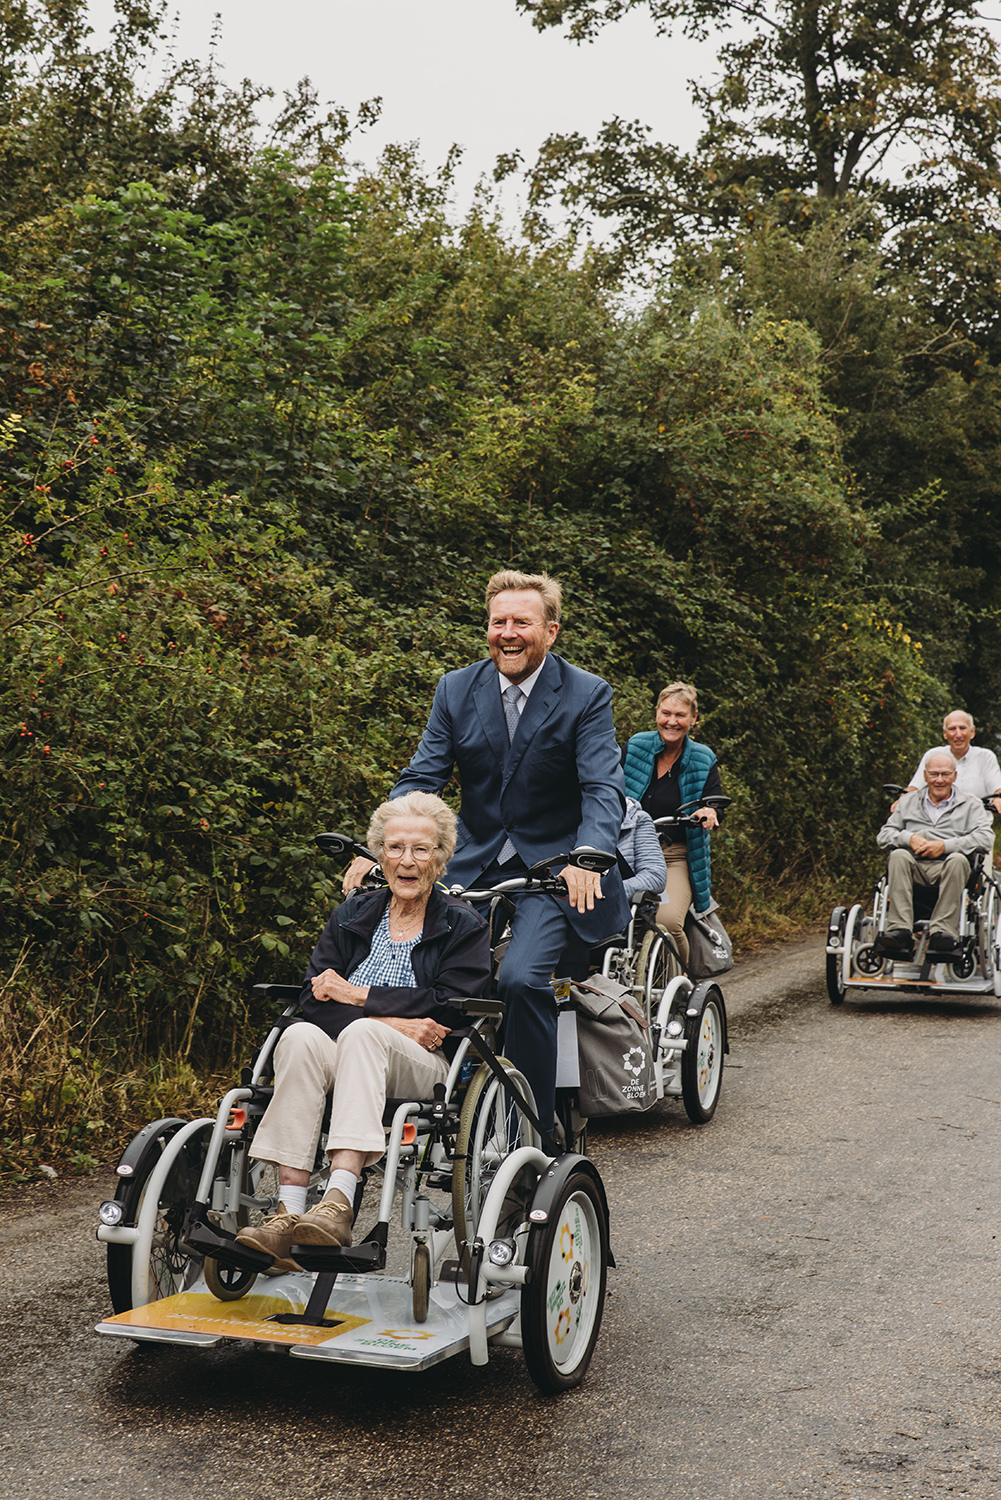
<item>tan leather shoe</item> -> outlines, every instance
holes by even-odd
[[[261,1251],[274,1257],[274,1263],[269,1273],[294,1272],[302,1269],[288,1254],[292,1245],[298,1241],[297,1227],[301,1221],[301,1216],[289,1212],[280,1202],[276,1213],[258,1226],[247,1226],[238,1231],[236,1238],[238,1243]]]
[[[293,1243],[302,1245],[325,1246],[350,1246],[352,1242],[352,1231],[353,1207],[342,1193],[335,1189],[329,1192],[319,1204],[301,1217],[297,1223]]]

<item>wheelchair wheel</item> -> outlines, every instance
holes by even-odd
[[[672,979],[683,973],[682,966],[671,942],[660,932],[648,932],[644,937],[637,964],[636,977],[637,987],[642,995],[645,1019],[651,1027],[656,1021],[658,1009],[665,990]]]
[[[234,1223],[226,1221],[226,1227],[232,1229],[259,1224],[275,1210],[280,1197],[277,1167],[270,1163],[252,1161],[249,1167],[246,1184],[249,1196],[253,1201],[250,1206],[242,1205]],[[247,1295],[259,1277],[256,1271],[222,1264],[214,1257],[207,1256],[204,1261],[203,1272],[207,1288],[218,1301],[238,1300]]]
[[[518,1108],[487,1066],[483,1065],[475,1073],[468,1087],[462,1108],[456,1142],[452,1182],[452,1197],[454,1236],[459,1255],[465,1261],[464,1243],[474,1238],[482,1206],[498,1167],[505,1157],[520,1146],[537,1144],[536,1132],[527,1116]],[[526,1216],[528,1201],[534,1188],[534,1178],[528,1186],[520,1177],[512,1186],[509,1206],[505,1209],[503,1235]],[[527,1081],[506,1059],[498,1058],[501,1065],[534,1110],[534,1100]]]
[[[598,1337],[603,1309],[608,1259],[607,1210],[599,1187],[580,1159],[564,1158],[568,1170],[554,1200],[545,1207],[543,1221],[532,1224],[526,1257],[530,1277],[521,1295],[521,1319],[524,1356],[532,1379],[542,1392],[557,1393],[578,1385],[585,1375]]]
[[[115,1312],[124,1312],[181,1291],[192,1285],[202,1270],[202,1261],[180,1248],[188,1213],[195,1199],[213,1123],[206,1118],[183,1125],[173,1124],[169,1132],[156,1136],[142,1156],[132,1177],[120,1185],[118,1199],[124,1206],[123,1222],[138,1229],[138,1238],[132,1246],[108,1245],[108,1284]]]
[[[715,985],[708,985],[695,1015],[687,1014],[685,1018],[685,1035],[687,1044],[681,1058],[681,1079],[683,1103],[690,1120],[698,1125],[711,1119],[716,1109],[721,1088],[724,1050],[724,1025],[721,993]],[[697,994],[697,989],[689,999],[689,1007]]]
[[[412,1309],[414,1321],[419,1324],[426,1322],[429,1313],[431,1281],[431,1260],[429,1247],[425,1244],[420,1243],[414,1246],[412,1285]]]

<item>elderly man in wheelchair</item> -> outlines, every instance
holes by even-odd
[[[460,1011],[446,1003],[447,998],[483,993],[491,973],[487,923],[466,904],[443,894],[436,886],[456,846],[456,816],[436,794],[414,792],[376,808],[366,840],[380,862],[389,889],[362,891],[334,910],[313,952],[299,1002],[305,1019],[287,1027],[274,1053],[275,1092],[253,1139],[251,1158],[277,1165],[281,1198],[277,1213],[260,1225],[241,1228],[237,1241],[274,1257],[274,1270],[296,1270],[291,1245],[350,1246],[356,1190],[361,1172],[380,1158],[385,1148],[383,1113],[388,1096],[428,1098],[445,1079],[455,1046],[453,1033],[467,1024]],[[326,1148],[331,1170],[324,1199],[307,1213],[306,1198],[327,1098],[332,1093]]]
[[[937,888],[929,925],[928,949],[940,956],[958,951],[961,907],[973,860],[990,852],[994,841],[990,817],[981,800],[956,791],[956,765],[950,753],[936,750],[929,755],[925,764],[925,789],[906,792],[876,836],[880,848],[888,849],[888,903],[885,929],[878,936],[877,951],[901,960],[913,956],[914,888]]]

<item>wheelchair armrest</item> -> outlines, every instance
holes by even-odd
[[[253,992],[262,998],[276,1003],[289,1004],[299,999],[302,985],[293,985],[269,983],[267,984],[257,984],[253,986]]]
[[[446,1003],[466,1015],[476,1017],[502,1017],[505,1013],[505,1006],[503,1002],[494,999],[483,997],[449,997]]]

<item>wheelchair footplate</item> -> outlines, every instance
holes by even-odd
[[[218,1301],[201,1277],[185,1291],[104,1320],[95,1327],[98,1333],[143,1341],[208,1348],[230,1340],[251,1340],[297,1357],[418,1372],[469,1348],[469,1319],[465,1283],[439,1282],[431,1290],[427,1321],[414,1323],[410,1281],[385,1275],[339,1274],[324,1312],[324,1326],[273,1321],[276,1317],[304,1314],[315,1280],[307,1273],[291,1273],[256,1283],[253,1290],[237,1301]],[[506,1290],[488,1305],[487,1337],[503,1332],[519,1314],[520,1295],[517,1289]]]

